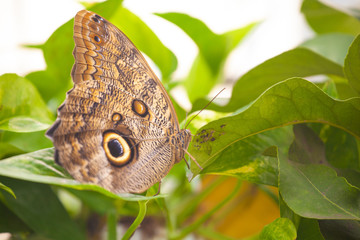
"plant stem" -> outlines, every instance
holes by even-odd
[[[212,209],[197,220],[197,221],[190,225],[186,227],[179,233],[169,237],[169,238],[174,240],[177,239],[182,239],[190,233],[197,229],[197,228],[207,220],[217,211],[221,208],[235,196],[238,192],[241,186],[242,181],[238,180],[237,184],[232,192],[221,202]]]
[[[107,220],[108,238],[106,239],[111,240],[116,240],[117,234],[116,229],[117,231],[117,216],[115,211],[112,211],[107,214]]]
[[[183,205],[177,208],[181,210],[179,214],[178,215],[177,220],[179,224],[183,223],[187,218],[187,217],[191,216],[196,209],[196,207],[200,204],[202,200],[210,194],[213,190],[227,179],[226,177],[222,176],[215,178],[211,183],[209,183],[207,187],[197,195],[194,196],[187,200]]]
[[[143,220],[146,214],[146,209],[147,211],[146,205],[148,201],[138,201],[139,207],[139,212],[136,218],[132,224],[127,230],[123,237],[122,236],[122,240],[126,240],[130,239],[130,238],[135,231],[141,223]]]

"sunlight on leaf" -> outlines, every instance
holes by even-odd
[[[48,128],[49,124],[53,121],[53,117],[43,101],[36,88],[26,79],[14,74],[5,74],[0,77],[0,129],[3,130],[15,132],[32,132],[42,130]]]
[[[316,35],[315,37],[301,44],[300,47],[304,47],[309,49],[320,55],[321,55],[331,60],[340,65],[344,65],[344,60],[346,56],[349,47],[354,39],[354,36],[349,34],[335,33],[328,33],[326,34]]]
[[[273,222],[266,226],[265,226],[260,235],[259,238],[265,240],[276,240],[280,239],[285,240],[292,240],[296,239],[297,235],[295,226],[294,225],[289,219],[285,218],[278,218]]]
[[[217,105],[213,103],[207,109],[223,112],[229,112],[234,111],[252,102],[268,88],[277,83],[292,77],[304,77],[322,74],[330,74],[339,76],[343,76],[343,70],[341,66],[305,48],[295,48],[297,49],[290,50],[266,61],[252,69],[237,80],[233,88],[231,98],[228,104],[224,106]],[[191,112],[202,108],[208,101],[207,99],[200,99],[194,103]]]
[[[352,16],[340,11],[330,7],[322,3],[318,0],[304,0],[301,9],[302,13],[303,12],[308,23],[317,33],[326,33],[333,32],[348,33],[356,35],[360,32],[360,21],[356,18]]]
[[[2,183],[0,181],[0,189],[1,189],[8,192],[9,193],[16,199],[16,196],[12,189],[8,187]]]
[[[350,85],[359,93],[360,93],[360,70],[359,72],[360,66],[360,54],[359,56],[360,48],[360,35],[358,35],[351,45],[345,60],[345,65],[344,70],[345,74],[348,79]]]

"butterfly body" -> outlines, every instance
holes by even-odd
[[[82,9],[76,16],[74,20],[74,33],[75,47],[73,53],[75,60],[71,75],[75,86],[67,94],[66,101],[58,108],[58,118],[52,127],[48,130],[47,135],[53,141],[55,148],[55,160],[61,165],[77,180],[81,182],[95,183],[115,193],[130,192],[138,193],[144,191],[164,177],[175,163],[179,162],[183,157],[191,139],[191,134],[189,130],[179,128],[178,120],[174,108],[166,91],[141,54],[132,43],[122,32],[109,22],[96,14]]]

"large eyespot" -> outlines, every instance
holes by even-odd
[[[137,99],[132,102],[132,110],[138,115],[142,117],[144,117],[148,114],[148,110],[146,105],[143,101],[139,100],[138,101]]]
[[[105,132],[103,138],[103,147],[105,151],[105,153],[110,163],[116,166],[122,166],[130,162],[133,156],[132,150],[130,145],[128,141],[117,133],[116,132],[108,131],[110,132]]]

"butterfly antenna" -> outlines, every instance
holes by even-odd
[[[194,118],[195,118],[204,110],[210,105],[221,92],[225,90],[225,88],[224,88],[218,92],[211,100],[211,101],[208,102],[206,106],[201,109],[194,117],[192,117],[190,121],[186,124],[185,129],[187,128],[187,127]]]

